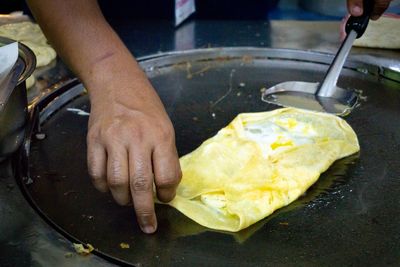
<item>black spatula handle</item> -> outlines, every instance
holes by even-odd
[[[357,38],[360,38],[364,33],[368,25],[371,13],[372,13],[374,4],[374,0],[364,0],[363,3],[363,13],[362,15],[357,17],[353,16],[349,16],[351,17],[347,20],[345,30],[348,35],[352,29],[353,30],[357,32]]]

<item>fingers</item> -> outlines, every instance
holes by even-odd
[[[126,149],[123,145],[113,144],[108,146],[107,147],[108,156],[107,161],[107,183],[110,190],[116,202],[121,205],[125,205],[129,203],[131,199],[129,188],[129,182],[128,159],[128,153]]]
[[[385,11],[389,6],[391,1],[392,0],[375,0],[373,10],[371,14],[371,19],[373,20],[377,20]],[[347,3],[348,10],[351,15],[356,16],[361,16],[363,13],[363,0],[348,0]]]
[[[135,211],[138,223],[144,233],[154,233],[157,228],[157,220],[155,215],[153,185],[157,191],[158,198],[164,202],[170,202],[175,196],[176,189],[181,178],[181,172],[174,139],[174,132],[171,124],[167,119],[148,123],[150,117],[138,111],[118,116],[118,120],[105,117],[93,122],[88,134],[88,159],[89,171],[95,187],[101,191],[110,190],[117,203],[121,205],[126,205],[132,201]]]
[[[154,151],[152,156],[153,158],[153,166],[158,199],[163,202],[168,202],[172,200],[175,196],[177,187],[180,181],[182,176],[180,167],[179,160],[176,149],[174,144],[161,145],[157,146]]]
[[[95,139],[88,135],[87,142],[88,151],[87,152],[88,170],[92,180],[94,187],[98,190],[102,192],[108,191],[108,188],[106,179],[107,175],[106,170],[106,159],[107,157],[106,152],[103,146],[95,141]]]
[[[375,2],[373,10],[371,15],[371,19],[373,20],[377,20],[385,11],[389,6],[391,1],[387,0],[375,0]]]
[[[134,207],[139,225],[144,233],[154,233],[157,228],[157,222],[154,209],[153,194],[153,176],[151,160],[151,149],[142,144],[138,144],[135,146],[131,146],[129,150],[129,168],[130,186]]]
[[[350,14],[354,16],[361,16],[363,13],[363,0],[348,0],[347,3],[347,7]]]

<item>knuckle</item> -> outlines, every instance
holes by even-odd
[[[137,216],[141,218],[141,219],[146,221],[150,221],[152,218],[154,214],[153,210],[149,208],[142,208],[138,207],[140,208],[136,208],[136,212]]]
[[[180,178],[177,176],[160,176],[162,177],[157,177],[157,186],[160,188],[171,188],[176,186],[179,182]]]
[[[111,161],[111,163],[109,167],[108,183],[111,188],[118,187],[120,187],[127,184],[128,180],[128,178],[124,174],[125,172],[119,161],[114,158],[113,158],[109,160]]]
[[[93,182],[98,182],[102,180],[105,180],[105,176],[102,172],[101,169],[97,168],[96,167],[94,163],[89,161],[88,164],[88,173]]]
[[[111,188],[115,188],[123,186],[127,183],[127,179],[119,175],[114,174],[109,177],[108,178],[108,184]]]
[[[174,139],[174,130],[172,126],[173,125],[165,125],[160,127],[160,131],[158,131],[158,139],[161,141],[166,142],[173,141]]]
[[[98,173],[89,171],[89,176],[90,176],[93,183],[97,183],[103,180],[104,180],[105,177],[102,175]]]
[[[129,132],[129,134],[130,138],[131,138],[139,142],[143,141],[144,137],[143,132],[140,130],[135,129],[137,128],[132,128]]]
[[[86,137],[86,142],[88,146],[90,146],[95,137],[95,136],[92,131],[88,131]]]
[[[152,190],[152,178],[147,176],[142,175],[138,175],[133,177],[132,188],[133,191],[136,192],[148,192]]]
[[[89,147],[87,150],[87,158],[88,170],[90,174],[93,173],[93,174],[97,173],[100,166],[97,165],[99,165],[98,160],[99,162],[98,156],[95,152],[95,150]]]
[[[98,142],[99,136],[98,132],[92,129],[89,129],[87,133],[86,140],[87,143],[90,148],[91,144],[94,144],[92,143]]]
[[[142,127],[138,126],[137,123],[131,120],[126,123],[122,123],[116,122],[111,125],[103,130],[102,135],[102,137],[106,140],[113,140],[118,141],[121,139],[116,137],[121,137],[121,136],[127,139],[133,139],[133,140],[141,142],[144,138]]]
[[[110,126],[105,128],[101,130],[101,134],[102,138],[107,140],[111,138],[112,139],[114,139],[117,135],[118,137],[119,130],[117,126],[112,125]]]

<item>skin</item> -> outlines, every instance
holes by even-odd
[[[28,2],[35,17],[51,43],[56,49],[58,53],[74,72],[83,82],[89,93],[91,104],[91,111],[87,141],[88,148],[87,155],[89,173],[96,188],[103,192],[110,190],[116,202],[122,206],[133,202],[139,225],[145,234],[156,232],[157,224],[153,200],[153,183],[155,184],[158,200],[166,202],[171,201],[175,195],[176,188],[181,178],[181,172],[175,142],[173,126],[157,94],[131,54],[105,20],[95,0],[32,0]]]
[[[371,19],[376,21],[389,6],[391,2],[391,0],[375,0],[373,10],[371,14]],[[347,7],[350,14],[354,16],[361,16],[363,13],[363,0],[348,0],[347,3]]]
[[[88,169],[94,185],[101,192],[110,191],[116,202],[121,205],[133,204],[138,222],[143,232],[154,233],[158,227],[154,210],[153,189],[154,183],[157,197],[160,201],[169,202],[175,197],[176,189],[182,177],[177,153],[173,126],[156,92],[134,58],[104,18],[96,0],[27,0],[31,10],[47,37],[58,53],[80,79],[88,90],[91,103],[91,111],[87,139],[87,153]],[[353,16],[362,15],[362,0],[348,0],[348,9]],[[377,0],[373,13],[373,19],[377,19],[388,6],[390,1]]]

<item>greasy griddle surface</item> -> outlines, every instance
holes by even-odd
[[[198,225],[170,207],[157,205],[159,229],[155,235],[143,235],[137,225],[132,207],[120,207],[114,203],[110,194],[101,194],[92,187],[87,173],[85,141],[88,117],[71,112],[66,108],[78,108],[89,112],[90,108],[87,94],[75,99],[58,111],[43,124],[43,131],[47,136],[45,140],[32,142],[30,169],[34,183],[26,187],[26,191],[47,218],[81,242],[90,243],[102,253],[129,263],[140,263],[144,266],[160,265],[164,266],[195,265],[209,266],[284,265],[374,265],[399,262],[400,232],[399,222],[400,154],[400,97],[399,84],[350,70],[345,70],[338,85],[344,88],[362,89],[367,99],[346,118],[359,137],[361,153],[336,162],[303,197],[253,226],[235,234],[215,232]],[[148,73],[154,86],[160,95],[175,126],[177,145],[180,156],[190,152],[228,123],[239,113],[271,110],[278,107],[260,101],[260,89],[288,80],[318,81],[323,78],[326,65],[287,60],[257,60],[245,57],[234,59],[217,58],[207,61],[179,62],[170,66],[153,69]],[[130,244],[130,249],[120,249],[121,242]]]

